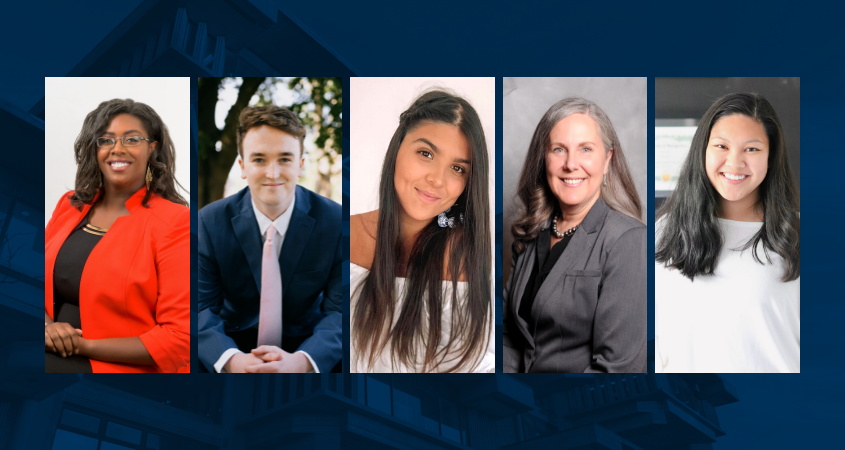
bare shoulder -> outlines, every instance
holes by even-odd
[[[375,249],[379,211],[377,210],[350,216],[350,260],[352,263],[369,270],[372,265]]]

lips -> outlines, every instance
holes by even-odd
[[[133,163],[126,160],[113,160],[105,162],[113,171],[120,172],[124,171]]]
[[[562,181],[564,186],[569,187],[577,187],[581,185],[586,179],[587,178],[560,178],[561,182]]]
[[[744,181],[750,175],[743,174],[739,174],[723,172],[718,173],[726,183],[731,184],[738,184]]]
[[[432,193],[422,190],[415,188],[416,191],[423,200],[427,202],[434,202],[441,199],[438,197]]]

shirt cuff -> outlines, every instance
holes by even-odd
[[[218,373],[227,373],[224,368],[225,365],[233,355],[240,353],[244,353],[239,350],[240,349],[234,348],[230,348],[224,352],[214,365],[214,370]]]
[[[306,373],[320,373],[318,366],[316,365],[314,361],[307,352],[303,351],[298,351],[295,353],[301,353],[308,359],[311,364],[312,368],[312,370]]]

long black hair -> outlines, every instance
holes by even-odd
[[[391,364],[399,362],[409,366],[422,362],[423,371],[458,371],[471,370],[479,363],[486,349],[492,320],[491,271],[491,241],[488,187],[488,162],[487,147],[480,119],[471,105],[463,98],[439,90],[425,93],[413,102],[411,107],[400,115],[400,123],[391,140],[383,163],[379,193],[379,213],[375,252],[371,270],[360,287],[359,299],[353,314],[355,326],[352,339],[367,357],[371,366],[390,340]],[[455,228],[440,227],[435,218],[420,232],[407,259],[405,300],[398,318],[392,327],[397,299],[395,285],[396,269],[404,258],[400,236],[400,205],[394,184],[397,154],[404,137],[418,126],[425,123],[445,123],[458,127],[470,146],[472,167],[465,190],[449,213],[454,216]],[[450,303],[452,314],[448,340],[440,351],[442,314],[446,301]],[[451,299],[443,299],[444,263],[452,284]],[[466,299],[459,300],[457,283],[463,273],[468,283]],[[463,223],[459,218],[463,212]]]
[[[92,204],[100,188],[102,176],[97,159],[97,140],[107,128],[113,118],[120,114],[130,114],[141,120],[150,140],[159,144],[150,156],[149,165],[153,178],[141,204],[149,209],[149,201],[153,193],[169,201],[185,206],[189,206],[188,202],[177,192],[176,185],[181,186],[175,179],[175,148],[167,127],[157,113],[149,105],[129,99],[113,99],[100,103],[98,107],[87,115],[83,123],[83,127],[75,141],[74,147],[77,170],[74,193],[70,195],[71,204],[81,211],[85,204]]]
[[[764,126],[769,142],[768,172],[758,188],[757,208],[763,211],[763,224],[760,230],[738,250],[752,249],[754,261],[764,264],[757,251],[761,242],[766,261],[771,265],[770,250],[784,258],[785,266],[782,281],[791,281],[800,277],[800,205],[788,159],[786,145],[781,125],[775,110],[767,100],[756,94],[736,93],[723,96],[710,107],[701,120],[692,141],[689,153],[684,162],[676,189],[656,215],[663,220],[662,231],[657,238],[656,260],[692,279],[698,275],[713,275],[724,240],[717,221],[720,212],[720,195],[709,181],[705,166],[706,150],[712,127],[722,117],[739,114],[749,117]]]

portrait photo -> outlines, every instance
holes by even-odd
[[[742,373],[800,372],[800,78],[656,78],[655,83],[655,231],[655,372],[695,372]]]
[[[342,91],[342,78],[227,78],[199,78],[198,83],[198,133],[199,143],[198,282],[197,315],[199,372],[217,373],[338,373],[342,367],[343,240],[341,223]]]
[[[493,277],[493,206],[495,202],[495,107],[495,78],[359,78],[350,79],[350,336],[349,351],[350,371],[373,373],[495,372],[495,351]]]
[[[647,370],[647,227],[644,221],[647,204],[647,78],[512,78],[503,79],[504,151],[503,191],[503,270],[504,280],[502,317],[503,367],[505,373],[544,372],[575,373],[641,373]]]
[[[190,78],[45,78],[45,211],[52,211],[44,231],[45,295],[45,371],[49,373],[187,373],[191,371],[190,238],[190,87]]]

